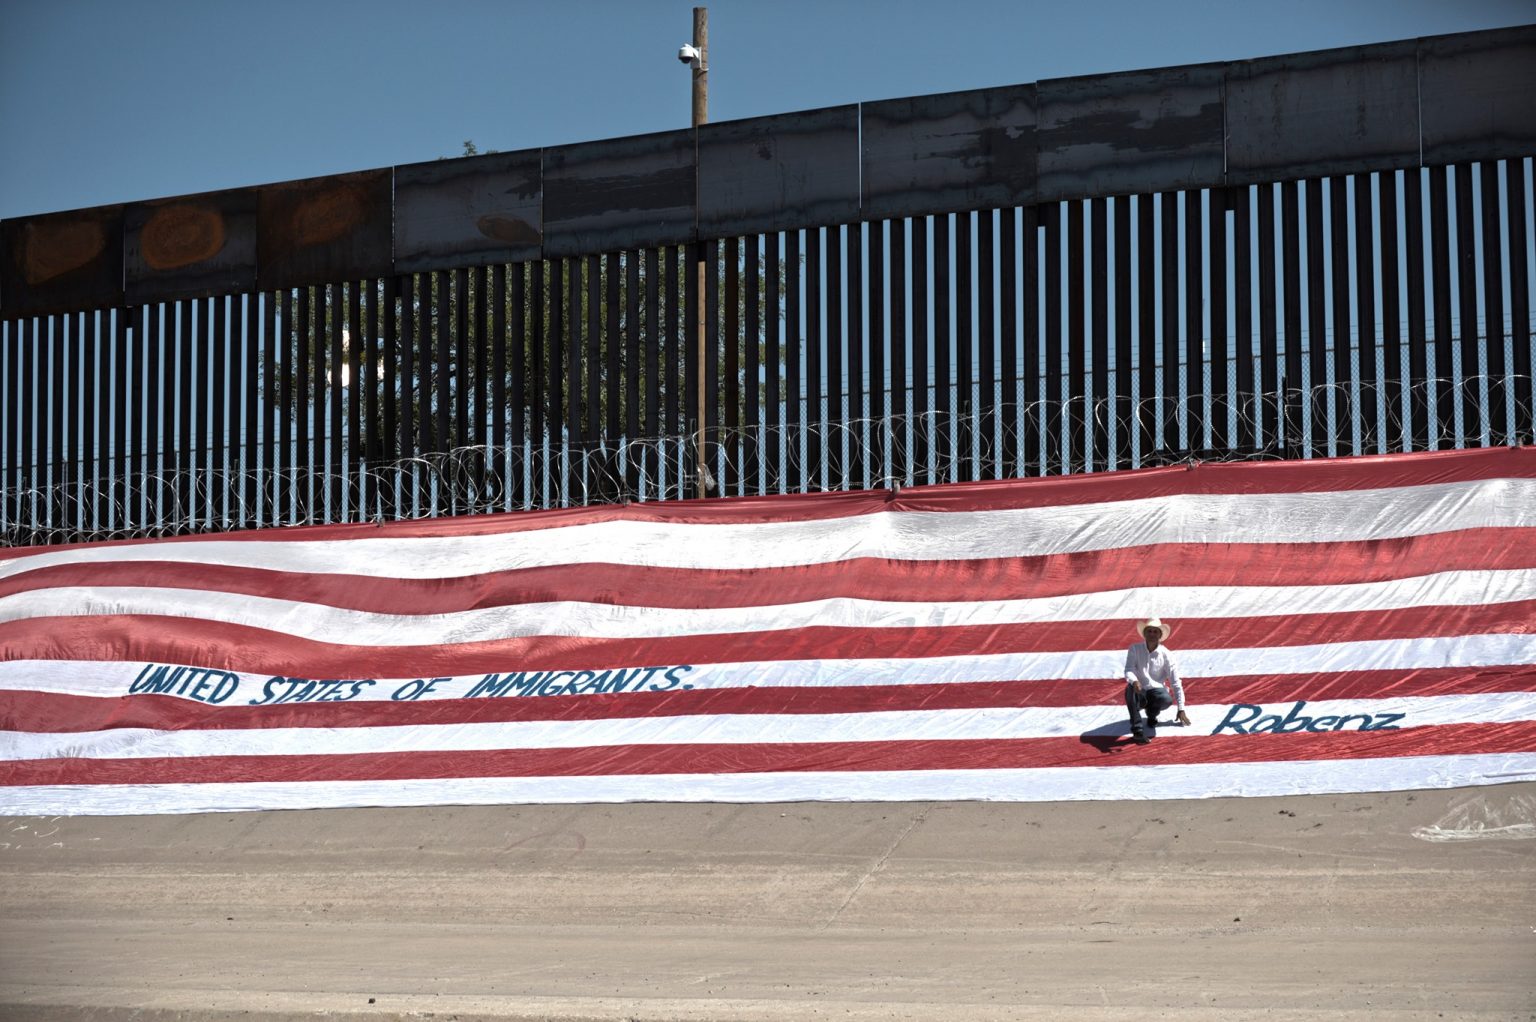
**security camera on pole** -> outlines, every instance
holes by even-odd
[[[707,342],[705,289],[707,285],[706,264],[702,242],[692,245],[698,295],[695,327],[697,374],[697,425],[696,456],[698,468],[697,496],[706,497],[711,484],[711,477],[707,466],[705,416],[707,396],[706,347]],[[677,55],[680,62],[692,68],[692,127],[696,129],[707,122],[708,78],[708,27],[707,8],[696,6],[693,10],[693,43],[680,48]]]

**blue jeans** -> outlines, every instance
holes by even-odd
[[[1172,706],[1172,700],[1166,689],[1150,687],[1139,691],[1134,684],[1126,684],[1125,697],[1133,735],[1144,733],[1144,726],[1142,715],[1144,709],[1149,718],[1155,719],[1158,714]]]

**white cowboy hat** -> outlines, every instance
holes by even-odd
[[[1157,628],[1160,632],[1160,642],[1166,642],[1171,632],[1171,625],[1165,624],[1157,616],[1149,619],[1139,622],[1137,626],[1137,635],[1144,637],[1145,631],[1149,628]]]

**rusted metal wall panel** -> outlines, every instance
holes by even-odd
[[[724,237],[856,220],[859,210],[859,107],[850,105],[809,111],[702,125],[698,133],[698,229],[702,237]]]
[[[1222,92],[1224,65],[1211,64],[1109,75],[1041,81],[1038,90],[1039,130],[1039,197],[1043,201],[1215,186],[1222,182],[1224,169]]]
[[[126,298],[130,304],[254,290],[257,276],[256,189],[242,189],[137,203],[127,207],[124,216],[124,265]]]
[[[690,241],[695,231],[695,187],[694,132],[690,129],[544,149],[544,255],[554,257]]]
[[[1227,70],[1228,180],[1235,184],[1353,173],[1417,165],[1419,157],[1416,42],[1408,41],[1235,62]]]
[[[1029,204],[1036,200],[1036,87],[1025,85],[886,100],[862,105],[862,161],[863,216],[873,219]]]
[[[386,275],[391,270],[392,170],[384,169],[262,186],[258,191],[258,282],[263,290]]]
[[[394,256],[396,272],[417,272],[465,265],[524,261],[539,257],[543,238],[542,211],[542,161],[540,149],[400,166],[395,171],[395,223]]]
[[[1423,163],[1433,164],[1527,156],[1536,153],[1536,25],[1421,39],[1418,53]]]
[[[0,221],[0,313],[7,317],[119,306],[123,297],[122,205],[114,205]]]

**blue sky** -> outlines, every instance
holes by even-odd
[[[647,0],[446,0],[410,3],[397,0],[138,0],[0,0],[0,218],[421,161],[458,153],[465,138],[503,151],[687,126],[690,79],[673,55],[691,33],[691,3]],[[1003,0],[815,0],[712,0],[711,9],[711,120],[1065,76],[1261,55],[1536,22],[1532,0],[1211,2],[1007,2]]]

